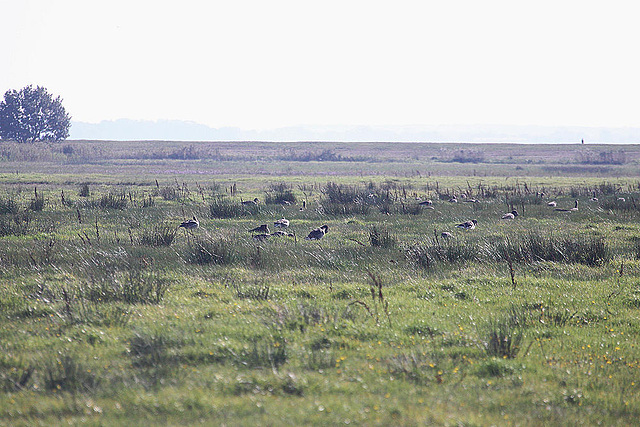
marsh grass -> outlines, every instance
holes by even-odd
[[[265,201],[266,204],[296,204],[297,198],[292,188],[290,188],[284,183],[278,183],[280,184],[271,185],[268,191],[266,192]]]
[[[262,209],[260,205],[251,205],[247,206],[242,204],[239,202],[231,200],[224,196],[216,196],[209,206],[209,212],[211,217],[220,219],[235,218],[246,216],[256,215],[260,213]]]
[[[9,193],[4,196],[0,198],[0,214],[9,214],[16,215],[20,210],[20,206],[15,195]]]
[[[393,235],[392,235],[387,227],[381,227],[374,225],[369,228],[369,242],[372,247],[392,248],[396,246],[398,242],[397,238]]]
[[[440,242],[435,240],[425,243],[418,243],[408,246],[405,251],[406,257],[412,262],[425,269],[430,269],[441,263],[450,264],[473,262],[478,261],[482,259],[482,246],[477,242],[472,242],[459,240],[447,240],[440,244]]]
[[[239,366],[251,369],[258,368],[270,368],[276,370],[286,363],[289,357],[286,340],[278,337],[273,337],[255,341],[251,345],[240,350],[235,356],[234,363]]]
[[[197,238],[187,247],[186,258],[189,263],[202,265],[211,264],[225,265],[233,263],[237,261],[243,252],[241,246],[235,243],[232,237],[221,236],[213,237]]]
[[[169,280],[163,277],[157,272],[153,272],[143,271],[142,269],[134,267],[125,271],[107,271],[97,274],[93,274],[85,281],[79,285],[79,290],[81,297],[93,303],[102,302],[121,302],[131,304],[157,304],[162,301],[171,284]]]
[[[497,258],[517,262],[528,262],[547,261],[571,263],[578,263],[590,266],[602,265],[612,259],[612,254],[609,246],[602,237],[566,236],[545,235],[533,232],[515,239],[509,239],[495,244]]]
[[[509,359],[515,358],[521,350],[521,346],[524,335],[521,328],[516,325],[512,318],[500,318],[490,319],[484,326],[479,333],[484,349],[488,356]]]
[[[166,222],[162,222],[155,225],[151,228],[144,229],[142,234],[140,237],[140,244],[148,246],[170,246],[173,242],[175,240],[177,229],[174,225]]]
[[[29,212],[25,211],[26,212],[20,212],[13,214],[0,215],[0,236],[8,236],[12,235],[16,236],[25,235],[29,233],[32,216]]]
[[[87,155],[128,158],[127,162],[93,162],[91,176],[84,175],[88,166],[77,163],[84,143],[71,141],[72,150],[51,152],[51,157],[64,156],[65,165],[3,162],[5,188],[0,200],[14,200],[0,217],[15,226],[14,216],[28,214],[27,227],[1,236],[0,255],[0,424],[150,424],[309,425],[414,425],[431,424],[498,425],[514,423],[633,425],[640,416],[638,395],[640,276],[637,215],[632,210],[602,209],[591,196],[638,198],[637,178],[558,177],[556,171],[524,179],[516,174],[541,173],[543,167],[571,166],[571,157],[558,148],[484,144],[485,163],[442,163],[438,149],[422,144],[343,145],[338,150],[326,142],[313,146],[319,153],[325,148],[355,156],[354,149],[379,148],[376,162],[271,163],[283,149],[281,144],[193,144],[199,159],[195,162],[167,157],[186,146],[180,143],[115,143],[102,153],[87,147]],[[240,199],[291,190],[306,206],[264,204],[248,215],[238,209],[224,218],[205,218],[197,231],[179,234],[165,246],[163,220],[205,211],[220,198],[240,209]],[[255,243],[246,229],[286,216],[299,236],[325,222],[331,230],[320,242],[277,238]],[[91,199],[56,204],[52,195],[73,194],[83,182],[91,182]],[[448,230],[467,218],[478,218],[478,227],[468,232],[453,230],[453,239],[435,238],[431,230]],[[580,199],[580,211],[562,216],[546,206],[548,199],[570,207],[575,193]],[[110,193],[126,195],[126,209],[101,208],[97,202]],[[524,215],[509,223],[498,219],[507,204],[525,204]],[[47,202],[42,210],[29,210],[34,182]],[[620,175],[636,177],[635,157],[626,165],[608,165]],[[510,256],[518,286],[509,285],[506,257]],[[345,203],[368,208],[345,217]],[[418,206],[417,197],[433,199],[433,210]],[[337,214],[331,216],[319,206],[335,202]],[[159,192],[164,186],[174,188],[175,195],[164,199]],[[461,193],[480,199],[479,203],[462,203]],[[519,164],[520,159],[543,150],[531,163]],[[385,247],[385,229],[397,242]],[[444,197],[456,193],[460,203],[448,203]],[[556,164],[550,153],[560,155],[568,164]],[[293,144],[297,153],[308,151],[309,145]],[[158,182],[148,176],[150,168],[158,169]],[[220,160],[206,160],[220,147]],[[45,151],[26,151],[22,155],[44,155]],[[568,173],[598,173],[592,168]]]
[[[247,286],[238,284],[234,282],[232,285],[235,291],[237,299],[265,300],[269,300],[269,294],[271,289],[268,283],[260,283],[257,281],[252,285]]]
[[[70,354],[62,354],[45,362],[43,373],[43,382],[45,390],[52,391],[65,391],[73,393],[91,393],[99,387],[100,383],[100,379],[97,374],[90,369],[83,363],[79,360],[78,356]]]
[[[114,192],[102,195],[98,201],[93,204],[101,209],[111,209],[124,210],[129,205],[129,200],[126,193],[124,191]]]

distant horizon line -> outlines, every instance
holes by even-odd
[[[104,120],[98,123],[72,121],[70,139],[77,140],[160,141],[182,141],[187,142],[212,141],[332,142],[348,142],[465,143],[579,144],[583,141],[592,144],[640,144],[640,127],[632,127],[528,125],[493,125],[485,124],[453,125],[448,124],[428,125],[293,125],[267,129],[244,129],[240,127],[230,126],[216,128],[193,121],[172,119],[144,120],[122,118],[114,120]]]

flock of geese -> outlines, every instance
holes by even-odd
[[[295,233],[291,233],[283,230],[288,228],[291,222],[284,217],[275,221],[273,226],[279,229],[272,233],[269,228],[268,224],[263,224],[247,231],[253,234],[253,240],[258,241],[264,241],[273,236],[276,237],[296,237]],[[329,229],[328,225],[322,225],[322,226],[314,229],[307,235],[306,240],[318,240],[322,239]],[[191,219],[186,220],[179,224],[178,228],[183,228],[190,231],[199,228],[199,221],[194,215]]]
[[[253,240],[261,242],[266,240],[271,237],[291,237],[296,238],[295,233],[291,233],[283,230],[289,227],[290,221],[283,217],[280,219],[275,221],[273,225],[274,227],[280,229],[271,233],[268,224],[263,224],[247,231],[253,234]],[[326,225],[314,229],[307,235],[306,240],[320,240],[327,232],[329,227]]]
[[[273,226],[278,229],[272,233],[269,228],[268,224],[262,224],[247,231],[253,234],[252,239],[259,242],[264,241],[271,237],[291,237],[296,238],[296,234],[285,231],[289,226],[291,222],[284,217],[273,222]],[[323,238],[329,229],[328,225],[323,225],[310,231],[305,240],[319,240]],[[192,219],[184,220],[178,227],[187,230],[196,230],[199,226],[199,221],[194,215]],[[474,230],[479,222],[475,218],[462,223],[456,224],[455,227],[465,230]],[[548,202],[547,206],[555,208],[554,210],[560,212],[574,212],[578,211],[578,200],[575,200],[575,205],[571,208],[558,208],[555,201]],[[501,220],[513,220],[520,214],[515,209],[510,212],[506,213],[501,216]],[[419,205],[430,209],[434,209],[432,200],[419,201]],[[248,201],[242,201],[241,204],[250,205],[258,204],[258,198]],[[443,238],[448,239],[453,237],[452,233],[445,231],[440,234]],[[454,195],[448,202],[455,203],[459,202]],[[477,199],[467,199],[464,201],[476,203]],[[592,200],[598,201],[595,197]]]

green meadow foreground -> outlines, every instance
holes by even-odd
[[[48,145],[0,143],[0,425],[77,424],[101,425],[176,424],[239,425],[635,425],[640,418],[640,146],[392,144],[284,143],[77,142]],[[304,240],[311,230],[326,224],[329,230],[321,240]],[[270,235],[255,239],[249,230],[267,223]],[[189,231],[177,225],[195,216],[200,226]],[[276,236],[274,222],[285,217],[291,224]],[[476,219],[476,227],[467,231],[455,226]],[[512,219],[500,219],[514,209],[519,214]]]

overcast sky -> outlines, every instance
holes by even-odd
[[[639,7],[635,1],[401,1],[344,0],[336,1],[252,1],[40,0],[0,0],[0,41],[0,92],[40,84],[63,98],[65,107],[75,121],[96,122],[121,118],[153,120],[164,119],[189,120],[214,127],[235,126],[247,129],[265,129],[293,125],[408,125],[481,124],[640,127]]]

